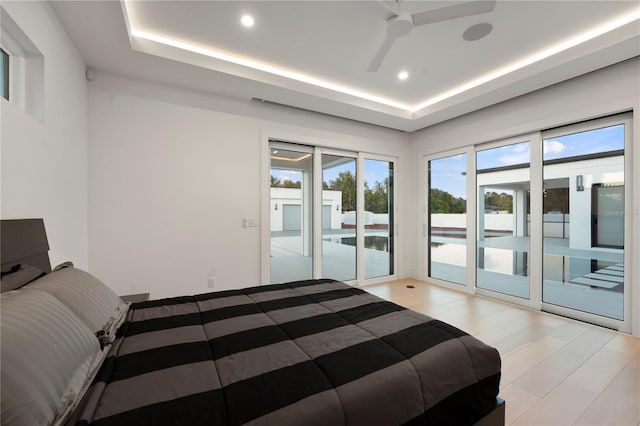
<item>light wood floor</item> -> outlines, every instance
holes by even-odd
[[[640,339],[606,329],[557,316],[531,310],[410,279],[362,287],[367,291],[393,302],[449,323],[471,334],[499,350],[502,358],[502,373],[500,396],[506,400],[506,423],[516,425],[640,425]],[[406,285],[415,285],[413,290]]]

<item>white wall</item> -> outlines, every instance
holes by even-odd
[[[626,154],[631,160],[631,178],[625,181],[626,185],[630,185],[634,194],[638,194],[640,186],[640,80],[640,57],[613,66],[492,106],[411,134],[410,138],[416,160],[416,169],[421,181],[425,181],[423,157],[454,149],[555,127],[630,110],[634,110],[632,146],[626,148]],[[632,217],[631,243],[624,248],[629,260],[640,257],[640,197],[636,196],[627,201],[627,214]],[[640,334],[640,292],[636,290],[632,302],[634,334]],[[420,237],[416,243],[417,261],[416,278],[424,277],[424,256],[423,241]],[[632,283],[640,283],[640,268],[628,260],[625,267]],[[416,226],[422,226],[424,196],[416,205]]]
[[[2,6],[44,56],[44,122],[39,121],[4,99],[0,99],[1,131],[1,195],[0,216],[4,219],[38,217],[43,217],[49,238],[51,263],[55,265],[69,259],[82,268],[88,268],[87,237],[87,84],[85,77],[85,65],[48,3],[3,1]]]
[[[367,125],[271,105],[211,96],[97,72],[89,91],[89,269],[120,293],[149,291],[154,298],[211,291],[207,286],[207,276],[216,275],[216,290],[256,285],[260,282],[260,228],[242,228],[242,218],[260,218],[262,144],[265,135],[296,135],[293,140],[325,142],[332,147],[398,156],[400,164],[397,183],[401,222],[415,223],[413,205],[406,207],[413,195],[412,172],[405,173],[403,167],[413,168],[413,160],[409,161],[409,144],[404,134]],[[415,255],[401,246],[398,250],[400,272],[411,276]],[[405,238],[401,227],[400,239]]]

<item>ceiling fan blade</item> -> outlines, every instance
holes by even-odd
[[[490,1],[486,0],[477,0],[432,10],[414,14],[412,16],[414,26],[418,26],[428,24],[450,20],[459,18],[492,12],[494,10],[496,2],[495,0]]]
[[[399,12],[387,4],[384,0],[378,0],[377,3],[379,5],[388,12],[392,14],[391,16],[397,15],[398,13]]]
[[[396,39],[387,35],[372,60],[367,70],[369,72],[376,72],[379,68],[384,60],[388,52],[392,46]]]

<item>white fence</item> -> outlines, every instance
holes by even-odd
[[[378,214],[366,211],[365,212],[364,218],[365,220],[365,226],[370,225],[383,224],[388,225],[389,221],[389,214]],[[342,214],[342,223],[348,225],[356,225],[356,211],[350,211]]]
[[[543,214],[544,230],[544,237],[559,238],[569,238],[570,222],[570,215],[558,213]],[[431,214],[431,227],[442,228],[453,228],[466,229],[466,214]],[[497,214],[485,214],[484,219],[484,228],[490,230],[496,230],[513,231],[514,227],[514,221],[513,214],[508,213],[504,214],[501,213]],[[528,217],[528,225],[530,220]]]

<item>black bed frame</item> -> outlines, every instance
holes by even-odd
[[[11,220],[0,220],[0,259],[2,271],[6,271],[18,264],[27,264],[37,268],[45,272],[51,272],[51,266],[48,253],[49,247],[43,219],[9,219]]]

